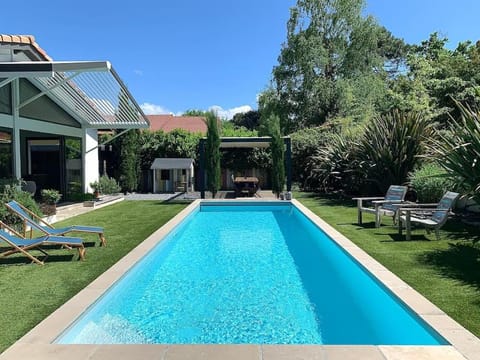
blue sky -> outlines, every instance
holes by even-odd
[[[2,18],[0,34],[30,34],[35,36],[38,43],[54,60],[109,60],[147,113],[180,113],[188,109],[208,109],[214,107],[222,116],[230,117],[237,111],[256,108],[256,96],[267,87],[282,44],[286,37],[286,23],[289,17],[289,8],[295,4],[296,0],[140,0],[125,2],[109,0],[84,0],[77,2],[54,0],[45,1],[31,0],[19,0],[2,3]],[[450,46],[454,48],[458,41],[480,39],[480,29],[475,18],[480,12],[480,0],[369,0],[365,12],[374,15],[378,21],[395,35],[415,44],[426,39],[431,32],[438,31],[452,40]]]

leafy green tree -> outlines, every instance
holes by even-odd
[[[218,126],[218,120],[216,114],[212,112],[206,114],[207,122],[207,137],[205,147],[205,167],[207,178],[207,190],[211,191],[213,199],[220,188],[220,181],[221,173],[220,162],[221,158],[220,153],[220,138]]]
[[[392,107],[404,110],[412,110],[421,111],[431,118],[442,128],[447,128],[450,121],[450,116],[457,118],[462,115],[453,98],[472,107],[480,105],[480,42],[473,44],[469,41],[459,43],[455,50],[446,49],[448,39],[433,32],[430,37],[419,45],[410,46],[406,62],[407,72],[390,81],[390,102]]]
[[[259,111],[252,110],[245,113],[239,113],[234,115],[232,121],[233,124],[237,127],[243,127],[249,130],[255,130],[258,128],[260,120],[260,115]]]
[[[186,116],[199,116],[206,117],[208,113],[208,111],[201,110],[197,109],[191,109],[187,110],[181,115]]]
[[[276,116],[271,116],[269,119],[269,130],[271,138],[270,149],[272,160],[272,173],[271,177],[272,185],[272,192],[276,194],[277,198],[283,190],[285,185],[285,158],[284,160],[285,147],[280,128],[280,119]]]
[[[279,64],[273,69],[273,87],[260,96],[260,110],[278,114],[286,122],[281,126],[287,134],[296,129],[314,125],[320,125],[328,119],[339,115],[344,116],[352,109],[362,107],[375,109],[378,95],[373,98],[369,95],[374,88],[376,92],[384,91],[383,81],[387,74],[384,66],[387,60],[392,64],[391,57],[400,56],[393,49],[392,43],[398,45],[402,43],[384,29],[376,24],[372,17],[362,17],[364,0],[298,0],[296,6],[292,8],[287,27],[287,40],[283,46],[278,60]],[[365,112],[359,111],[360,116]]]
[[[160,130],[155,132],[145,131],[140,134],[139,144],[140,146],[140,157],[141,169],[148,170],[155,158],[162,158],[166,157],[177,158],[190,158],[198,160],[198,148],[201,135],[197,133],[191,133],[182,129],[176,129],[167,133]]]

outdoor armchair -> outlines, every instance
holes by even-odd
[[[364,197],[352,198],[357,201],[358,224],[362,225],[362,215],[364,212],[374,214],[375,216],[375,227],[380,227],[382,215],[393,217],[394,221],[398,207],[393,205],[403,203],[407,190],[406,186],[391,185],[387,191],[386,195],[383,197]],[[364,202],[370,201],[373,207],[366,206]]]
[[[13,200],[6,204],[5,204],[9,210],[21,218],[24,223],[24,231],[26,236],[27,225],[30,225],[30,237],[31,239],[33,230],[37,230],[49,236],[61,236],[71,232],[97,233],[99,236],[102,247],[106,245],[106,242],[104,234],[104,229],[101,227],[94,227],[90,226],[76,225],[60,228],[55,228],[51,225],[29,210],[17,202]]]
[[[406,240],[411,240],[411,228],[412,224],[417,224],[422,225],[426,228],[427,232],[434,228],[437,241],[440,239],[439,230],[446,222],[456,201],[460,194],[453,192],[446,192],[438,204],[415,204],[412,206],[399,206],[398,212],[399,222],[399,233],[401,236],[403,227],[405,225],[406,233]]]
[[[8,245],[8,247],[0,253],[0,258],[8,256],[17,253],[21,253],[34,262],[40,265],[45,263],[33,255],[28,251],[33,249],[39,251],[48,257],[48,253],[40,246],[49,245],[60,245],[69,249],[76,248],[78,249],[79,259],[84,260],[85,258],[85,250],[82,239],[78,238],[61,236],[43,236],[31,239],[26,239],[13,229],[0,221],[0,239]]]

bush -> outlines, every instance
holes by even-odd
[[[57,190],[53,189],[42,189],[41,191],[41,195],[42,203],[44,203],[50,205],[54,205],[61,199],[62,195]]]
[[[357,158],[360,168],[369,184],[372,184],[372,193],[384,194],[391,184],[404,184],[408,179],[408,175],[416,167],[420,160],[418,156],[425,155],[427,140],[433,137],[433,131],[430,121],[419,113],[411,112],[402,112],[395,110],[381,116],[376,117],[366,125],[364,135],[360,138],[357,153]]]
[[[426,203],[434,203],[438,202],[445,192],[453,190],[455,188],[455,184],[451,177],[449,177],[446,171],[438,165],[434,163],[426,163],[420,168],[411,173],[409,178],[411,187],[412,186],[417,194],[419,202]]]
[[[20,185],[20,181],[14,180],[10,180],[6,181],[2,180],[0,188],[0,220],[8,225],[18,228],[23,224],[19,217],[14,215],[6,208],[5,204],[12,200],[16,201],[34,213],[39,216],[43,215],[38,205],[35,201],[30,193],[21,190]]]
[[[347,131],[341,134],[331,134],[330,141],[318,149],[314,156],[310,157],[307,168],[311,169],[303,187],[318,191],[327,192],[325,193],[340,191],[351,194],[358,193],[362,180],[360,177],[362,174],[358,171],[359,165],[355,158],[356,154],[356,150],[354,140],[356,135]]]
[[[115,194],[120,192],[121,188],[114,178],[111,178],[106,175],[99,177],[99,180],[94,182],[90,183],[90,185],[93,189],[95,191],[102,194]]]
[[[458,186],[458,190],[462,191],[471,198],[480,204],[480,168],[479,164],[480,154],[480,111],[471,109],[456,102],[461,114],[459,119],[452,120],[450,133],[442,134],[440,138],[432,143],[430,149],[438,160],[438,164],[453,178]]]

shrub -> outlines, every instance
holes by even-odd
[[[4,204],[12,200],[16,201],[34,213],[39,216],[43,215],[38,205],[35,201],[30,193],[21,190],[20,185],[20,181],[14,180],[10,180],[8,181],[2,181],[2,185],[0,187],[0,220],[4,222],[8,225],[18,228],[23,224],[20,218],[14,215],[8,210]]]
[[[61,199],[62,195],[63,194],[60,194],[58,190],[52,189],[42,189],[41,192],[41,198],[43,203],[50,205],[54,205]]]
[[[115,194],[121,191],[121,188],[114,178],[111,178],[106,175],[104,175],[99,178],[99,180],[94,182],[90,183],[90,185],[93,189],[95,191],[102,194]]]
[[[419,113],[394,110],[386,114],[375,118],[366,125],[364,133],[359,142],[357,154],[358,164],[366,179],[372,186],[373,192],[384,194],[391,184],[402,184],[407,181],[409,173],[413,170],[420,160],[419,156],[425,154],[427,141],[433,136],[433,129],[430,122]]]
[[[434,163],[426,163],[420,168],[411,173],[409,177],[411,187],[413,187],[417,194],[419,201],[423,203],[434,203],[438,202],[445,192],[453,190],[455,187],[454,181],[449,177],[447,172],[440,166]]]
[[[305,183],[305,187],[325,192],[340,191],[350,193],[358,193],[361,182],[361,174],[358,170],[359,165],[355,158],[355,145],[354,141],[355,135],[347,131],[342,134],[331,134],[329,142],[324,145],[311,157],[307,166],[312,170]]]
[[[455,181],[459,189],[463,191],[478,203],[480,203],[480,166],[479,162],[480,156],[480,111],[475,111],[456,102],[461,114],[460,119],[452,119],[451,133],[442,134],[438,140],[432,142],[430,149],[438,159],[438,163]]]
[[[316,190],[315,184],[310,177],[312,170],[311,166],[316,162],[311,160],[318,149],[328,143],[328,140],[331,135],[325,127],[315,127],[301,130],[292,134],[291,133],[292,151],[292,177],[294,181],[298,182],[301,188],[307,190]]]

